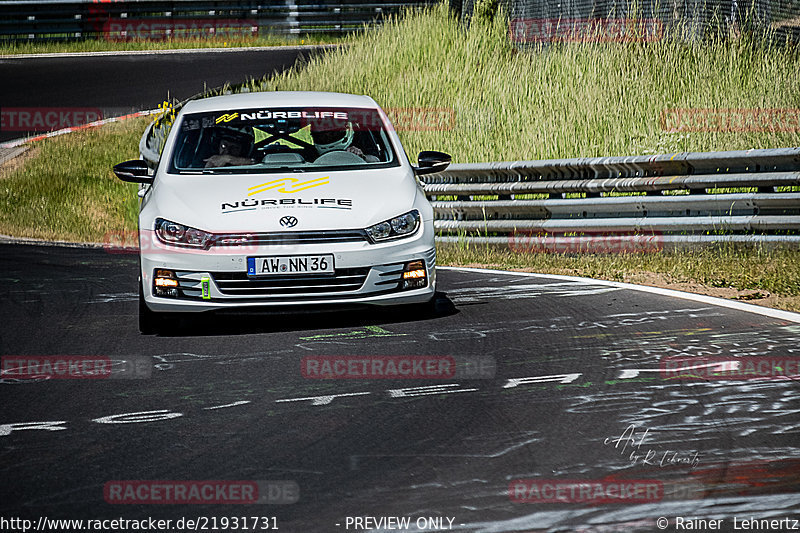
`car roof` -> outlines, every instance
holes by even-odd
[[[369,96],[327,92],[293,91],[266,91],[225,95],[189,101],[183,107],[183,112],[203,112],[264,107],[299,107],[310,106],[333,107],[366,107],[373,108],[378,107],[375,101]]]

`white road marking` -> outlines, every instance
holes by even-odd
[[[501,273],[510,275],[549,279],[555,279],[593,285],[602,285],[622,289],[626,289],[693,301],[761,315],[777,319],[800,323],[800,314],[761,306],[709,296],[690,293],[669,289],[637,285],[633,284],[588,278],[550,274],[504,271],[462,267],[436,267],[440,270],[462,271],[468,273],[496,274]]]

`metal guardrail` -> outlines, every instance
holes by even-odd
[[[598,247],[598,243],[648,236],[660,246],[682,247],[721,242],[748,242],[800,244],[800,148],[677,154],[650,156],[594,158],[451,165],[445,172],[425,177],[425,191],[432,201],[436,215],[435,227],[444,242],[468,241],[508,245],[513,248],[574,250],[582,245]]]
[[[255,0],[119,0],[101,3],[96,0],[11,0],[0,2],[0,41],[35,41],[101,39],[117,40],[148,39],[165,39],[171,37],[205,37],[215,35],[242,37],[273,34],[343,33],[358,30],[378,22],[386,16],[399,13],[405,8],[432,5],[434,1],[395,0],[391,2],[378,2],[366,0],[352,0],[341,2],[326,0],[288,0],[268,3]]]

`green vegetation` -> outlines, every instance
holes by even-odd
[[[107,233],[136,229],[136,218],[138,210],[137,185],[120,182],[112,172],[113,165],[126,160],[138,158],[138,141],[149,119],[146,117],[108,124],[102,128],[86,130],[53,138],[36,144],[25,154],[17,167],[0,173],[0,233],[17,236],[75,241],[103,242]]]
[[[155,40],[112,41],[100,39],[90,39],[78,41],[50,42],[12,42],[8,41],[0,43],[0,55],[38,54],[53,53],[154,50],[210,48],[224,48],[307,45],[329,44],[341,42],[345,37],[337,34],[311,34],[299,36],[280,35],[276,34],[245,38],[224,38],[220,37]]]
[[[695,44],[669,39],[651,42],[565,43],[527,51],[516,51],[509,39],[507,21],[501,16],[476,18],[467,31],[441,7],[390,21],[377,32],[348,37],[348,46],[311,60],[300,69],[249,85],[249,90],[322,90],[371,95],[383,108],[406,110],[413,108],[449,109],[455,113],[454,124],[439,131],[401,131],[401,137],[410,155],[422,149],[439,149],[452,154],[457,162],[584,157],[763,148],[800,145],[800,135],[794,114],[794,131],[678,132],[664,131],[676,123],[669,109],[800,109],[800,50],[745,36],[737,38],[720,37]]]
[[[488,9],[466,29],[450,17],[443,6],[388,21],[381,29],[345,38],[346,45],[279,76],[247,83],[247,90],[319,90],[370,94],[381,106],[404,118],[398,132],[410,155],[427,148],[450,152],[457,162],[556,158],[800,146],[799,131],[671,132],[662,127],[662,112],[674,108],[800,109],[800,50],[745,37],[718,37],[699,44],[676,41],[613,43],[568,43],[524,51],[515,50],[509,41],[507,24]],[[136,187],[122,183],[112,175],[111,165],[136,156],[137,143],[146,122],[144,118],[38,142],[33,154],[17,166],[0,171],[0,232],[20,236],[103,242],[105,233],[135,229]],[[470,264],[667,285],[724,295],[800,311],[800,251],[727,246],[694,251],[606,255],[566,255],[521,254],[466,244],[462,246],[441,246],[440,264]],[[429,131],[432,120],[442,126]]]
[[[504,248],[464,243],[439,245],[437,261],[441,264],[517,270],[562,275],[578,276],[667,287],[723,297],[739,299],[800,312],[800,250],[736,245],[721,245],[688,251],[663,251],[656,253],[558,254],[514,252]]]

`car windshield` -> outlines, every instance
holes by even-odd
[[[170,171],[181,173],[226,173],[315,172],[338,169],[382,168],[399,165],[380,115],[376,109],[362,108],[321,108],[269,108],[233,110],[187,114],[180,123],[171,158]]]

